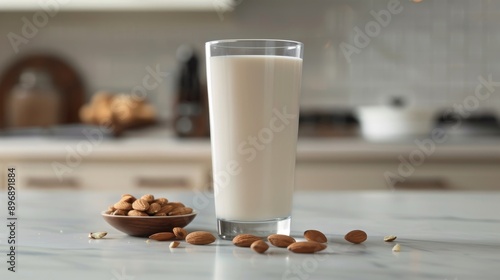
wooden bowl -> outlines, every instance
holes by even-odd
[[[196,217],[197,214],[194,210],[191,214],[172,216],[130,216],[110,215],[103,212],[101,214],[106,222],[118,230],[132,236],[141,237],[147,237],[155,233],[162,232],[171,232],[174,227],[179,227],[183,228],[187,225]]]

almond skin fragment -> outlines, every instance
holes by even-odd
[[[250,234],[240,234],[236,236],[235,236],[232,241],[234,245],[241,247],[250,247],[252,243],[258,240],[261,240],[261,238]]]
[[[393,252],[400,252],[401,251],[401,247],[400,244],[396,244],[392,249]]]
[[[194,245],[206,245],[214,242],[217,239],[210,232],[202,231],[195,231],[197,232],[192,232],[187,235],[186,238],[186,242],[187,242]]]
[[[152,239],[158,241],[166,241],[174,239],[175,235],[171,232],[159,232],[161,233],[156,233],[152,235],[149,236],[149,239]]]
[[[308,241],[303,241],[301,242],[297,242],[290,244],[287,248],[288,250],[293,252],[296,253],[313,253],[324,250],[327,246],[324,244],[316,242]]]
[[[182,240],[184,240],[188,234],[188,232],[184,229],[179,227],[175,227],[174,229],[173,227],[173,232],[176,238]]]
[[[327,239],[325,235],[321,232],[317,230],[307,230],[304,232],[304,236],[306,240],[311,241],[322,243],[326,243],[327,241]]]
[[[257,240],[251,244],[250,248],[254,251],[261,254],[265,252],[269,247],[269,245],[265,242],[262,240]]]
[[[291,244],[296,242],[296,240],[294,238],[287,235],[279,234],[271,234],[273,235],[269,235],[267,239],[273,245],[277,247],[286,248]]]
[[[359,244],[363,242],[367,239],[367,235],[364,231],[360,230],[353,230],[346,234],[344,238],[345,238],[345,240],[355,244]]]

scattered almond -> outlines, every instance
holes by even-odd
[[[160,232],[149,236],[149,239],[152,239],[158,241],[165,241],[173,239],[176,236],[171,232]]]
[[[120,201],[116,203],[112,206],[118,210],[122,210],[127,211],[132,209],[132,204],[128,202],[124,201]]]
[[[92,233],[89,233],[89,238],[92,239],[100,239],[106,236],[107,234],[107,232],[96,232]]]
[[[127,216],[148,216],[147,214],[141,211],[135,210],[130,210],[129,212],[128,210]]]
[[[400,252],[401,251],[401,247],[400,244],[396,244],[392,249],[393,252]]]
[[[391,235],[387,236],[385,236],[384,239],[385,242],[391,242],[397,239],[397,236]]]
[[[304,236],[306,240],[311,241],[322,243],[326,243],[327,241],[327,239],[325,235],[321,232],[317,230],[307,230],[304,232]]]
[[[144,195],[140,198],[146,201],[146,202],[151,203],[155,200],[154,196],[151,194],[146,194]]]
[[[193,209],[188,207],[177,207],[179,208],[174,208],[170,213],[169,211],[168,216],[172,216],[181,215],[191,214],[193,211]]]
[[[285,248],[289,246],[291,244],[296,242],[296,240],[294,238],[287,235],[279,234],[272,234],[267,237],[268,241],[273,245],[277,247]]]
[[[141,211],[145,211],[149,209],[150,205],[148,204],[150,203],[145,200],[141,198],[137,200],[132,203],[132,208],[135,210]]]
[[[316,242],[308,241],[304,241],[300,242],[296,242],[291,244],[287,247],[288,250],[293,252],[296,253],[313,253],[324,250],[324,249],[328,247],[324,244]]]
[[[169,248],[177,248],[180,244],[180,242],[176,241],[174,241],[170,243]]]
[[[269,245],[265,242],[262,240],[256,240],[258,241],[254,241],[251,245],[250,248],[254,251],[261,254],[265,252],[269,247]]]
[[[360,230],[353,230],[346,234],[344,238],[345,238],[345,240],[355,244],[359,244],[363,242],[367,239],[367,235],[364,231]]]
[[[240,234],[236,236],[235,236],[232,241],[234,245],[241,247],[250,247],[252,243],[258,240],[261,240],[261,238],[250,234]]]
[[[180,227],[174,227],[173,230],[173,232],[176,238],[182,240],[184,240],[188,234],[188,232],[184,229]]]
[[[214,242],[217,239],[210,232],[202,231],[195,231],[197,232],[192,232],[187,235],[186,238],[186,242],[187,242],[194,245],[206,245]]]

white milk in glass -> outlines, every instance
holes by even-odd
[[[216,213],[218,220],[259,221],[290,217],[294,182],[294,176],[299,109],[299,98],[302,64],[302,59],[282,56],[245,55],[211,57],[209,61],[210,115]]]

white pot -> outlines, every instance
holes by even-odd
[[[362,135],[366,138],[372,140],[388,140],[400,138],[419,137],[429,135],[434,126],[435,116],[435,111],[430,109],[420,108],[404,108],[375,106],[368,106],[364,107],[359,107],[356,112],[360,123]]]

